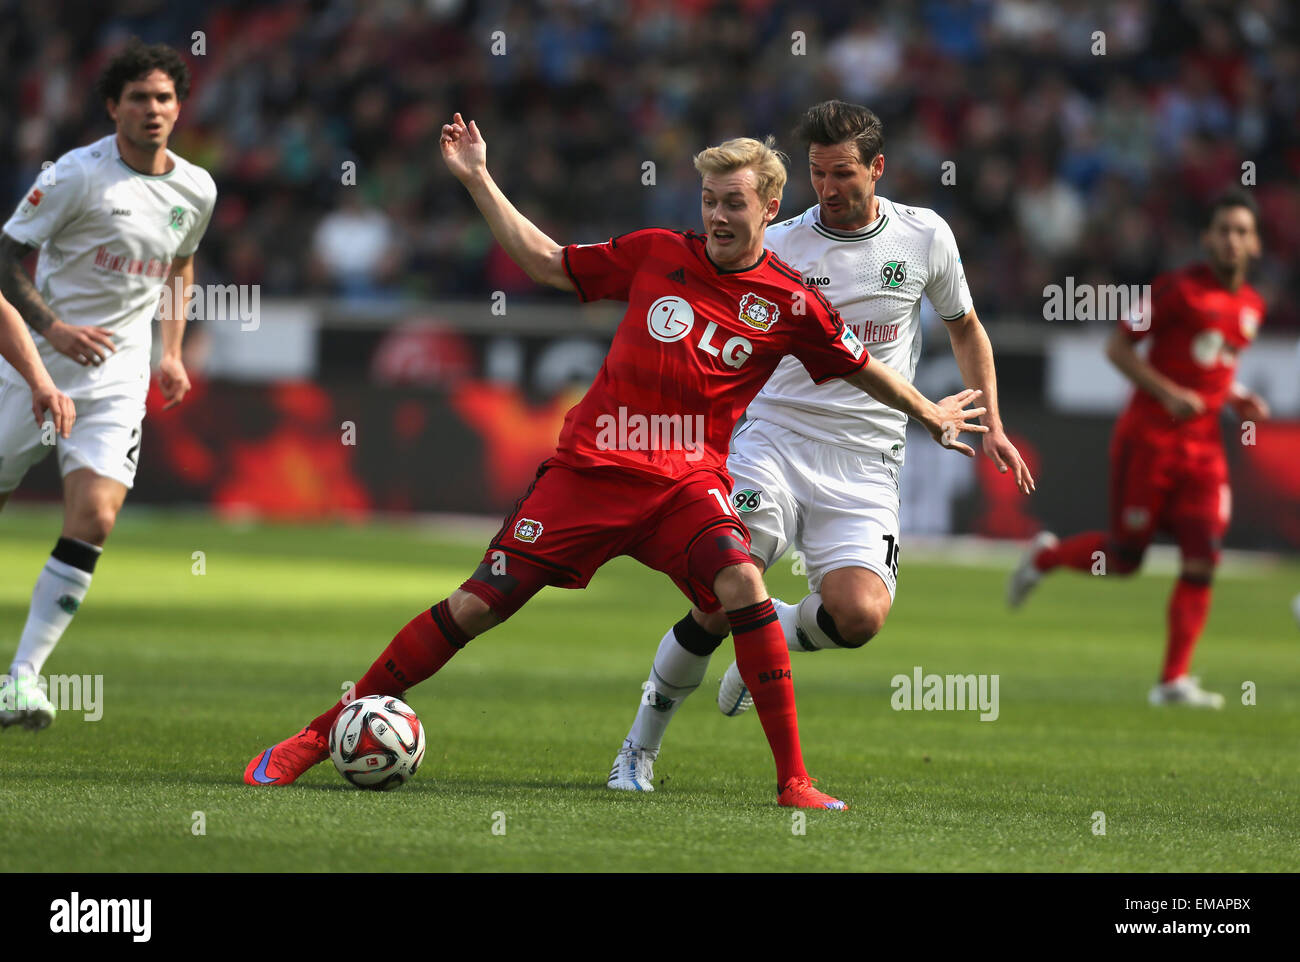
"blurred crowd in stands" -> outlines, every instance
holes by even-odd
[[[482,129],[493,174],[514,202],[560,242],[598,240],[642,226],[699,227],[695,150],[730,136],[774,133],[793,161],[782,213],[794,215],[813,202],[802,148],[789,133],[804,106],[831,97],[867,104],[884,119],[886,171],[878,190],[885,197],[938,210],[954,228],[977,309],[985,320],[1042,318],[1044,286],[1064,281],[1135,284],[1195,257],[1204,207],[1222,189],[1245,184],[1261,208],[1265,256],[1252,277],[1270,304],[1268,327],[1300,329],[1300,8],[1290,0],[972,0],[819,0],[815,4],[782,0],[544,0],[476,3],[463,0],[300,0],[208,3],[129,0],[87,7],[72,0],[0,0],[0,202],[6,217],[46,161],[112,130],[91,86],[104,59],[131,34],[180,47],[195,75],[173,142],[175,151],[212,171],[220,190],[218,208],[199,257],[201,281],[262,284],[264,296],[332,294],[361,299],[437,298],[497,291],[546,297],[505,259],[438,155],[439,127],[458,109]]]

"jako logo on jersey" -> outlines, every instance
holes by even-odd
[[[830,285],[830,278],[827,276],[806,276],[803,280],[805,286],[812,287],[824,287]]]
[[[765,332],[779,319],[779,309],[776,304],[751,292],[746,294],[740,299],[739,310],[739,319],[743,321],[750,326]]]
[[[664,296],[652,303],[647,314],[648,329],[652,337],[661,342],[670,343],[683,339],[691,330],[694,322],[694,313],[692,307],[685,299],[675,296]]]
[[[1257,333],[1261,318],[1259,312],[1250,307],[1242,307],[1240,313],[1239,322],[1242,335],[1248,340],[1253,340]]]
[[[883,265],[881,272],[882,280],[885,286],[892,289],[900,287],[907,280],[905,261],[889,261]]]
[[[540,536],[543,530],[543,525],[535,520],[524,518],[518,521],[514,530],[514,536],[519,540],[529,543],[536,542]]]

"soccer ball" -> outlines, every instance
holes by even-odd
[[[423,758],[426,747],[425,731],[414,711],[405,703],[394,696],[374,695],[359,698],[347,705],[340,713],[331,729],[329,741],[330,756],[339,772],[355,786],[366,789],[384,791],[398,787],[414,776]]]

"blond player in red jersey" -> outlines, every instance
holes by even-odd
[[[486,171],[486,145],[476,126],[457,115],[441,132],[444,162],[470,193],[501,246],[534,280],[577,293],[583,301],[605,298],[628,302],[597,380],[565,419],[556,450],[492,539],[477,570],[451,596],[409,621],[347,697],[401,693],[439,671],[466,643],[512,616],[545,585],[581,589],[607,560],[624,554],[668,575],[702,611],[726,610],[740,670],[750,688],[776,764],[779,805],[842,810],[846,804],[815,788],[802,762],[788,652],[774,608],[749,554],[749,535],[729,501],[728,442],[737,419],[783,357],[792,353],[819,382],[842,377],[872,396],[919,419],[938,442],[973,457],[971,448],[954,440],[959,431],[987,432],[973,421],[987,409],[963,409],[979,392],[970,389],[934,405],[891,369],[875,360],[818,291],[805,292],[799,274],[763,247],[764,231],[778,211],[786,175],[783,158],[768,145],[743,137],[703,151],[694,160],[702,176],[701,209],[705,234],[647,228],[598,244],[558,245],[512,207]],[[253,786],[287,785],[328,756],[327,733],[347,702],[340,701],[298,733],[251,758],[243,780]]]
[[[1192,654],[1208,616],[1212,580],[1232,505],[1219,419],[1221,408],[1228,403],[1242,420],[1259,421],[1270,414],[1264,400],[1234,381],[1238,356],[1254,339],[1265,309],[1260,295],[1245,282],[1249,265],[1260,253],[1255,206],[1245,195],[1233,193],[1214,202],[1202,240],[1209,260],[1158,277],[1153,284],[1149,316],[1137,315],[1120,324],[1107,345],[1108,358],[1137,388],[1117,424],[1111,446],[1110,530],[1087,532],[1059,541],[1047,531],[1039,535],[1009,581],[1008,601],[1017,608],[1045,573],[1063,566],[1090,573],[1103,556],[1105,573],[1126,575],[1137,571],[1154,533],[1164,530],[1177,541],[1182,567],[1169,603],[1167,648],[1161,680],[1150,692],[1150,703],[1222,708],[1223,695],[1205,690],[1188,673]],[[1144,360],[1134,348],[1144,338],[1151,346]]]

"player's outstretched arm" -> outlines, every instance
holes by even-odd
[[[1111,363],[1135,386],[1156,398],[1174,418],[1181,420],[1196,416],[1205,410],[1205,401],[1196,391],[1182,387],[1158,371],[1137,352],[1133,344],[1121,330],[1115,329],[1106,345],[1106,354]]]
[[[58,350],[83,365],[101,363],[114,349],[109,331],[93,326],[71,326],[60,321],[38,292],[22,266],[22,262],[34,248],[5,234],[0,234],[0,293],[11,302],[31,328],[46,338]]]
[[[71,399],[57,389],[47,371],[19,313],[0,294],[0,355],[14,367],[29,385],[32,393],[32,411],[37,425],[43,424],[44,412],[48,410],[55,429],[66,439],[75,420],[75,409]]]
[[[440,144],[442,155],[449,169],[468,190],[497,240],[509,255],[534,281],[565,290],[576,289],[564,269],[562,247],[538,228],[514,207],[491,178],[486,165],[486,144],[473,120],[466,124],[460,113],[456,113],[451,123],[443,126]]]
[[[872,358],[868,364],[844,380],[881,402],[905,413],[923,425],[937,443],[973,458],[974,452],[969,446],[956,439],[961,432],[987,433],[989,428],[973,420],[986,413],[986,408],[965,409],[965,405],[976,400],[982,394],[979,390],[969,389],[935,403],[926,398],[913,385],[882,361]]]
[[[1006,435],[1000,416],[994,358],[990,339],[973,309],[961,318],[945,322],[952,349],[964,382],[973,385],[982,392],[983,402],[988,412],[981,421],[990,428],[983,438],[983,450],[1003,474],[1011,471],[1019,489],[1027,495],[1035,489],[1035,482],[1026,464],[1015,446]]]

